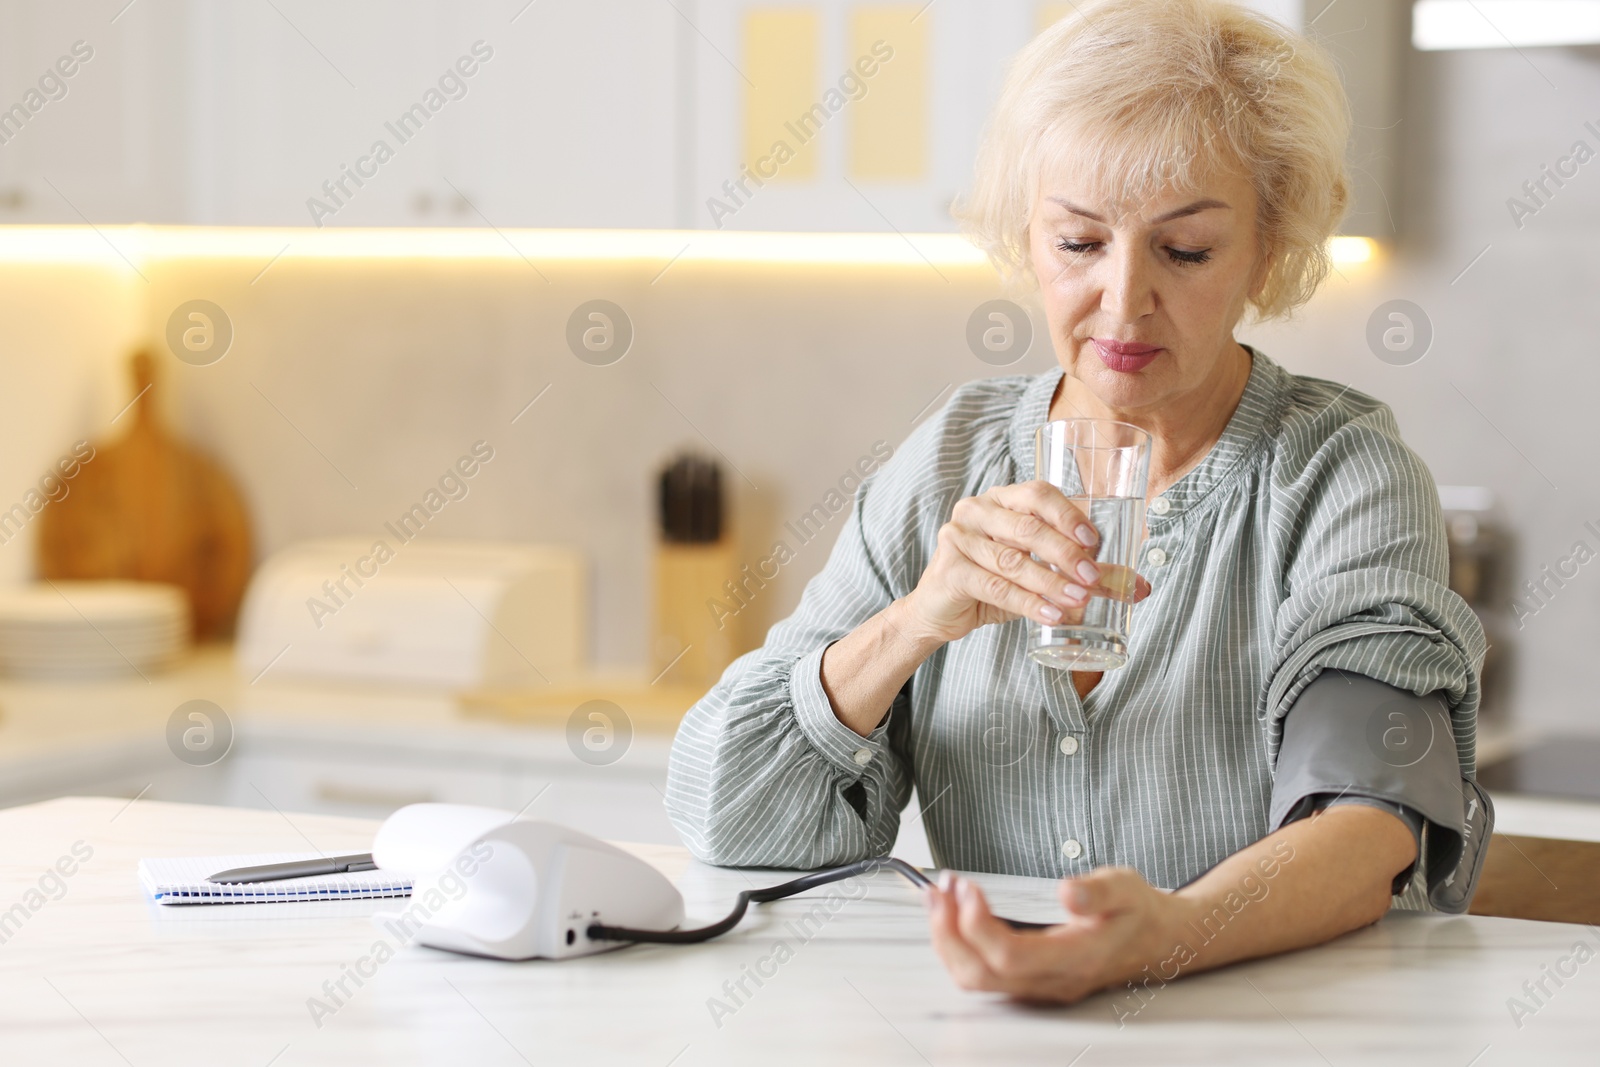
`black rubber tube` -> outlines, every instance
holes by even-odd
[[[743,918],[751,902],[764,903],[786,898],[816,887],[882,869],[892,870],[919,888],[926,888],[934,884],[921,870],[902,860],[891,857],[872,857],[848,865],[811,872],[785,883],[768,888],[740,891],[733,909],[726,917],[710,925],[688,930],[644,930],[593,923],[586,930],[586,936],[592,941],[606,941],[671,944],[690,944],[708,941],[732,930]],[[1056,924],[1031,922],[1002,918],[1012,929],[1044,929]]]

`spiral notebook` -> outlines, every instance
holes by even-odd
[[[318,858],[318,853],[283,853],[140,859],[137,876],[148,897],[161,904],[272,902],[397,897],[410,895],[412,880],[379,870],[295,878],[252,884],[220,884],[206,881],[211,874],[233,868]]]

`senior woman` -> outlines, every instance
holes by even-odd
[[[1312,945],[1378,920],[1391,907],[1464,912],[1480,869],[1493,811],[1474,779],[1474,732],[1484,635],[1472,611],[1446,587],[1447,553],[1436,487],[1382,403],[1335,383],[1294,375],[1232,335],[1245,313],[1280,318],[1310,298],[1329,268],[1324,247],[1347,209],[1348,108],[1332,64],[1314,43],[1242,8],[1215,0],[1104,0],[1047,29],[1014,62],[988,130],[963,222],[1004,270],[1036,284],[1060,368],[1038,376],[989,379],[966,384],[863,483],[827,564],[761,648],[740,658],[684,719],[672,752],[667,809],[692,852],[712,864],[814,868],[889,852],[914,785],[933,855],[942,868],[1058,878],[1068,921],[1043,931],[1015,931],[996,918],[973,883],[948,875],[926,895],[934,946],[959,984],[1031,999],[1075,1000],[1110,985],[1161,982],[1233,961]],[[1097,533],[1056,488],[1034,478],[1033,431],[1046,420],[1081,416],[1123,420],[1153,435],[1146,526],[1126,667],[1104,674],[1058,671],[1026,657],[1030,625],[1053,622],[1114,589],[1094,563]]]

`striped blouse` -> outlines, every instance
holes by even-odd
[[[1080,700],[1068,674],[1027,659],[1028,621],[988,625],[942,647],[916,669],[873,734],[863,738],[838,721],[820,681],[825,647],[915,587],[957,500],[1033,477],[1035,428],[1045,420],[1063,371],[966,383],[861,485],[825,568],[807,584],[796,612],[770,629],[763,646],[739,658],[684,718],[673,746],[667,810],[692,854],[721,865],[813,868],[890,852],[914,785],[933,857],[943,868],[1047,877],[1078,875],[1107,864],[1135,867],[1152,885],[1174,888],[1268,834],[1283,723],[1298,695],[1327,667],[1420,695],[1433,694],[1447,716],[1464,796],[1471,786],[1484,633],[1474,613],[1447,586],[1447,549],[1436,487],[1426,466],[1403,442],[1388,406],[1333,382],[1293,375],[1252,348],[1252,370],[1237,409],[1208,456],[1150,505],[1139,565],[1153,592],[1133,610],[1128,660]],[[1397,906],[1429,909],[1427,887],[1455,873],[1428,869],[1426,852]]]

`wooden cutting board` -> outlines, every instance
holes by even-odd
[[[39,574],[48,579],[120,579],[167,582],[185,589],[191,606],[195,636],[202,640],[231,634],[251,568],[250,526],[240,493],[220,467],[173,436],[157,417],[155,363],[148,352],[138,352],[131,360],[135,398],[131,425],[120,439],[93,442],[95,454],[68,483],[69,494],[40,512],[37,557]]]

